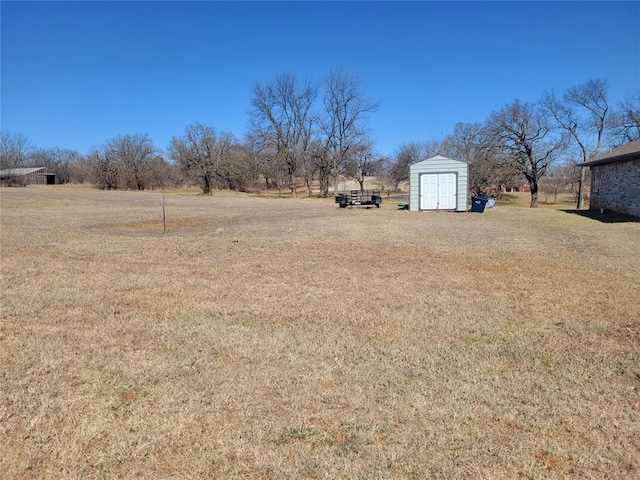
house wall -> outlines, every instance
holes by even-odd
[[[410,194],[410,211],[419,211],[420,203],[420,175],[426,173],[456,173],[457,177],[457,202],[456,211],[467,211],[468,187],[468,164],[441,156],[437,156],[429,159],[418,162],[410,166],[410,182],[409,186]]]
[[[640,158],[624,161],[592,166],[590,209],[595,210],[603,209],[640,217]]]

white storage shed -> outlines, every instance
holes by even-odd
[[[442,210],[467,211],[468,186],[468,163],[445,157],[440,155],[410,164],[410,211],[431,210]]]

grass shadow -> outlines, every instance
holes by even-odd
[[[625,214],[605,210],[602,214],[597,210],[582,210],[569,209],[565,210],[562,210],[563,212],[576,215],[598,221],[604,223],[640,223],[640,217],[637,217]]]

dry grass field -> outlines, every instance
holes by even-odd
[[[338,209],[331,200],[271,198],[227,193],[206,197],[183,191],[166,193],[168,232],[163,234],[161,193],[110,192],[70,187],[32,187],[1,190],[0,439],[0,479],[240,478],[275,479],[638,478],[640,474],[640,222],[605,223],[552,208],[529,209],[499,204],[483,214],[405,212],[387,202],[379,209]]]

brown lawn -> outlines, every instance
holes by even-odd
[[[272,479],[531,478],[637,478],[640,474],[640,222],[604,223],[551,208],[532,209],[501,205],[483,214],[401,212],[389,201],[380,209],[338,209],[331,200],[270,198],[227,193],[206,197],[186,192],[166,193],[169,233],[163,234],[161,193],[107,192],[69,186],[1,189],[0,438],[0,478],[268,478]]]

